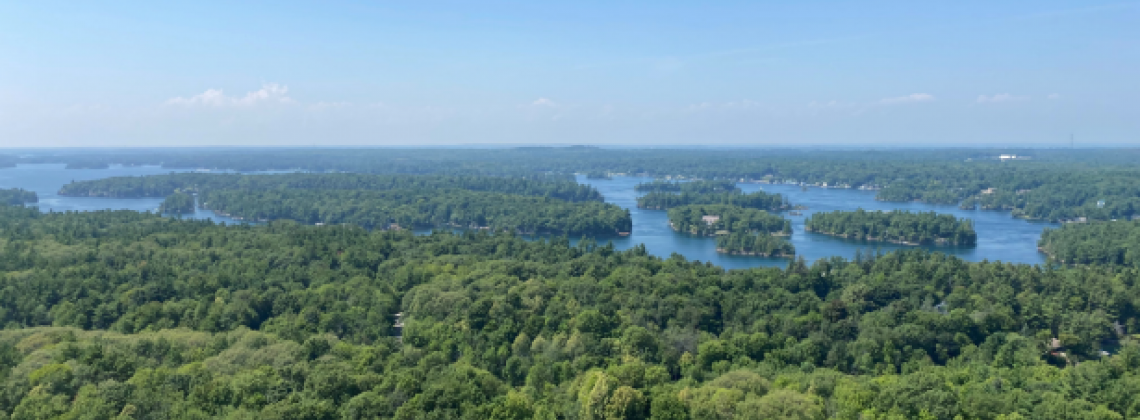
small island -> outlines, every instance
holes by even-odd
[[[907,245],[936,244],[943,245],[970,246],[976,245],[977,236],[970,220],[960,220],[951,215],[939,214],[932,212],[913,213],[904,211],[868,211],[860,209],[855,211],[838,211],[814,214],[805,221],[805,231],[859,240],[891,242]]]
[[[780,216],[761,210],[736,206],[716,204],[712,205],[690,205],[673,208],[668,211],[668,215],[671,227],[675,230],[695,235],[708,236],[733,232],[762,232],[767,234],[790,235],[792,231],[790,221]]]
[[[792,208],[786,198],[779,194],[770,194],[760,191],[746,194],[737,188],[729,191],[717,192],[692,192],[683,190],[679,193],[668,191],[652,191],[637,199],[638,208],[662,210],[689,205],[729,205],[741,207],[774,211]]]
[[[685,182],[675,182],[660,180],[656,180],[648,183],[640,183],[635,186],[635,191],[642,192],[646,192],[695,193],[700,194],[729,192],[737,190],[735,182],[728,180],[705,180]]]
[[[795,256],[795,248],[790,242],[781,237],[761,233],[757,234],[741,232],[735,232],[730,234],[718,236],[716,240],[716,252],[737,255],[745,255],[769,257],[779,257],[790,258]]]
[[[609,173],[601,171],[591,171],[586,174],[586,179],[594,179],[607,180],[612,179]]]
[[[795,254],[794,247],[781,237],[792,234],[791,222],[783,217],[761,210],[729,205],[713,205],[690,205],[673,208],[668,213],[670,226],[677,231],[704,236],[716,236],[717,252],[730,254],[778,257],[789,257]]]
[[[164,214],[189,214],[195,212],[195,198],[189,194],[179,191],[167,196],[161,205],[159,211]]]

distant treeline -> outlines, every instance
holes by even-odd
[[[631,232],[632,223],[629,211],[614,205],[595,201],[571,202],[552,198],[456,189],[370,190],[273,189],[263,190],[225,189],[204,191],[198,196],[202,206],[230,216],[252,221],[288,219],[310,224],[320,223],[333,224],[349,223],[369,228],[390,228],[394,224],[401,228],[445,227],[487,229],[494,231],[508,230],[535,234],[612,235]]]
[[[951,215],[928,212],[914,213],[903,211],[880,212],[860,209],[855,211],[836,211],[828,213],[814,213],[805,222],[805,227],[808,231],[861,240],[886,241],[913,244],[936,243],[969,246],[975,245],[977,237],[971,222],[967,220],[959,220]]]
[[[619,173],[646,176],[805,184],[831,187],[875,189],[880,200],[927,202],[1010,209],[1015,216],[1056,221],[1083,217],[1093,220],[1123,219],[1140,213],[1140,149],[1080,150],[1014,149],[902,150],[898,151],[822,150],[707,150],[605,149],[589,147],[548,148],[531,147],[508,149],[267,149],[240,149],[220,151],[150,151],[71,154],[52,152],[17,160],[24,163],[63,162],[75,167],[101,167],[102,163],[131,165],[156,164],[178,169],[209,168],[245,171],[288,170],[327,172],[488,175],[538,179],[568,179],[575,173],[599,174]],[[998,161],[1000,154],[1018,155],[1019,160]]]
[[[1058,229],[1048,229],[1043,232],[1039,244],[1040,249],[1049,255],[1052,260],[1069,264],[1111,264],[1135,267],[1140,267],[1140,221],[1117,221],[1115,222],[1078,223],[1067,224]]]
[[[1115,219],[1128,219],[1134,216],[1140,216],[1140,173],[1129,171],[1108,170],[1104,171],[1058,174],[1049,181],[1035,185],[1015,185],[993,188],[970,197],[962,203],[962,207],[969,208],[978,207],[986,209],[1010,210],[1015,217],[1046,220],[1055,222],[1074,220],[1083,217],[1089,220],[1107,221]]]
[[[34,192],[16,188],[10,189],[0,189],[0,204],[11,205],[20,205],[38,202],[38,195]]]
[[[601,194],[591,187],[566,180],[542,180],[485,176],[407,175],[333,174],[310,174],[304,173],[259,175],[179,173],[177,174],[131,177],[117,177],[95,180],[74,182],[63,186],[60,191],[61,195],[129,198],[134,197],[164,197],[178,190],[199,191],[230,189],[254,190],[287,189],[343,190],[410,190],[433,189],[459,189],[556,198],[568,201],[603,201]]]

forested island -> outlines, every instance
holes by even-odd
[[[639,192],[657,192],[690,193],[701,194],[731,192],[737,190],[735,182],[727,180],[703,180],[684,182],[679,182],[659,180],[654,180],[653,182],[637,184],[634,189]]]
[[[716,246],[717,252],[739,255],[750,255],[768,257],[794,257],[796,248],[787,240],[780,236],[762,232],[756,233],[735,231],[724,235],[718,235],[716,239]]]
[[[570,201],[602,201],[603,197],[594,188],[568,180],[553,178],[548,179],[508,178],[494,176],[398,175],[342,174],[313,174],[303,173],[260,175],[176,173],[175,174],[132,177],[116,177],[70,183],[63,186],[58,193],[65,196],[116,197],[120,198],[165,197],[177,191],[201,191],[230,189],[253,190],[286,189],[344,190],[406,190],[459,189],[547,197]]]
[[[977,236],[972,224],[969,220],[959,220],[951,215],[926,212],[913,213],[905,211],[868,211],[860,209],[855,211],[835,211],[827,213],[815,213],[805,220],[805,230],[812,232],[859,240],[896,242],[911,245],[936,243],[949,245],[972,246],[976,244]]]
[[[602,202],[602,196],[591,187],[560,179],[532,179],[485,176],[330,174],[288,174],[258,175],[186,173],[138,177],[119,177],[70,183],[61,188],[60,195],[111,197],[145,197],[170,195],[178,191],[194,191],[198,193],[200,206],[240,220],[262,222],[271,220],[288,219],[308,224],[332,224],[351,223],[370,229],[448,228],[506,230],[524,234],[588,235],[599,236],[628,234],[633,226],[628,210]]]
[[[621,252],[588,240],[571,247],[565,238],[529,241],[506,234],[439,232],[426,236],[352,226],[316,227],[287,222],[233,226],[133,212],[43,213],[34,208],[0,207],[0,360],[0,412],[13,419],[218,418],[298,419],[445,418],[480,419],[900,419],[1125,419],[1140,414],[1134,395],[1140,390],[1140,348],[1131,337],[1140,327],[1138,269],[1105,265],[1046,269],[1025,265],[966,261],[920,250],[791,263],[784,269],[728,270],[676,256],[666,259],[650,256],[642,246]]]
[[[159,212],[165,214],[189,214],[195,212],[195,198],[191,195],[180,191],[176,191],[165,198],[159,208]]]
[[[509,230],[524,234],[539,234],[609,236],[630,233],[633,222],[628,211],[612,204],[592,201],[572,202],[552,198],[455,189],[389,190],[318,190],[314,189],[228,190],[207,190],[199,195],[201,206],[228,216],[254,221],[289,219],[308,224],[334,224],[349,223],[372,229],[403,229],[436,227],[449,228],[488,229],[494,231]]]
[[[687,192],[677,193],[654,191],[638,198],[637,203],[639,208],[663,210],[685,205],[728,205],[773,211],[787,209],[791,207],[786,198],[779,194],[770,194],[760,191],[746,194],[740,191],[736,191],[713,193],[697,193]]]
[[[675,230],[695,235],[711,236],[721,232],[762,232],[768,234],[776,234],[787,235],[791,234],[791,222],[778,215],[761,210],[730,205],[714,204],[710,205],[689,205],[672,208],[667,213],[671,227]]]
[[[0,205],[23,205],[38,202],[38,195],[34,192],[12,187],[11,189],[0,189]]]
[[[717,252],[741,255],[752,255],[770,257],[789,257],[795,254],[794,247],[782,237],[792,234],[791,222],[783,217],[761,210],[736,206],[715,204],[716,205],[690,205],[672,208],[668,212],[670,226],[677,231],[695,235],[710,236],[717,236],[716,242]]]
[[[1116,221],[1114,222],[1080,223],[1065,224],[1060,229],[1048,229],[1043,232],[1039,244],[1039,249],[1055,261],[1068,264],[1105,264],[1140,267],[1140,221]]]

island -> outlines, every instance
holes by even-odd
[[[761,233],[734,232],[727,235],[718,236],[716,240],[716,252],[737,255],[747,255],[769,257],[780,257],[789,258],[794,257],[796,252],[794,246],[788,241],[782,237]]]
[[[637,184],[634,189],[639,192],[661,192],[682,193],[682,192],[703,194],[708,193],[729,192],[737,190],[735,182],[728,180],[701,180],[686,182],[677,182],[661,180],[656,180],[652,182]]]
[[[637,199],[638,208],[664,210],[679,206],[719,204],[775,211],[787,209],[791,207],[786,198],[779,194],[771,194],[761,191],[746,194],[738,189],[720,192],[691,192],[683,191],[679,193],[664,191],[653,191]]]
[[[976,244],[977,236],[971,221],[965,219],[960,220],[951,215],[923,212],[915,213],[899,210],[887,212],[859,209],[855,211],[835,211],[827,213],[815,213],[805,221],[805,231],[859,240],[891,242],[907,245],[934,244],[964,246],[972,246]]]
[[[783,217],[761,210],[730,205],[714,204],[712,205],[690,205],[673,208],[668,211],[670,226],[677,231],[700,236],[717,236],[717,252],[733,254],[768,256],[790,256],[795,254],[794,247],[781,237],[792,234],[791,222]]]
[[[592,187],[561,179],[532,179],[479,176],[341,174],[288,174],[258,175],[185,173],[136,177],[119,177],[70,183],[61,188],[60,195],[98,197],[168,197],[162,211],[169,205],[171,209],[193,211],[193,197],[182,198],[173,194],[197,193],[199,206],[240,221],[266,222],[276,220],[291,220],[306,224],[354,224],[370,229],[438,228],[507,231],[523,234],[535,234],[605,236],[630,235],[632,220],[628,210],[603,201],[600,193]]]

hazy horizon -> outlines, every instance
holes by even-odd
[[[9,3],[0,8],[0,148],[100,147],[452,147],[579,144],[612,147],[1069,147],[1114,147],[1140,145],[1140,122],[1133,103],[1140,93],[1134,74],[1140,74],[1140,2],[1017,1],[922,4],[894,1],[858,4],[725,2],[710,4],[671,2],[555,2],[536,4],[503,2],[382,4],[276,2],[265,4],[206,2],[178,5],[128,1],[108,3]]]

